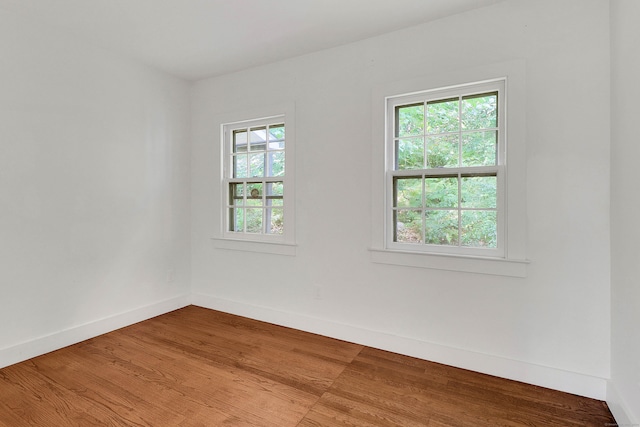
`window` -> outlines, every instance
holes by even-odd
[[[223,179],[223,238],[271,243],[286,243],[291,241],[293,225],[292,221],[291,184],[287,179],[290,167],[290,159],[287,155],[289,143],[285,115],[254,120],[222,124],[224,150]]]
[[[505,253],[505,173],[506,153],[504,96],[505,80],[492,81],[421,92],[387,98],[386,175],[386,240],[388,248],[408,251],[495,257],[503,257]]]
[[[522,60],[502,62],[429,73],[417,78],[384,82],[374,87],[372,93],[372,143],[371,244],[369,251],[372,262],[402,266],[526,278],[528,261],[526,257],[527,225],[526,86],[526,63]]]

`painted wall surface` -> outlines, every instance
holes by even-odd
[[[195,83],[192,106],[192,293],[210,298],[211,305],[243,307],[243,314],[281,313],[280,322],[299,327],[303,318],[438,346],[473,355],[489,355],[505,362],[523,362],[524,371],[535,365],[603,380],[609,377],[610,360],[609,129],[609,6],[606,0],[527,1],[509,0],[496,5],[326,51]],[[375,264],[370,261],[372,180],[371,175],[372,92],[376,85],[513,60],[523,60],[526,65],[527,233],[528,274],[525,279]],[[263,105],[291,102],[296,103],[297,169],[296,178],[297,256],[283,256],[217,249],[211,239],[220,219],[220,150],[216,143],[219,130],[213,124],[215,116]]]
[[[189,271],[189,88],[185,82],[92,47],[79,40],[11,14],[0,12],[0,351],[188,293]]]
[[[640,75],[640,52],[637,47],[640,34],[637,19],[640,15],[640,3],[634,0],[613,0],[611,4],[612,60],[612,187],[611,202],[612,240],[612,380],[609,386],[609,404],[620,425],[640,423],[640,327],[640,250],[638,243],[640,236],[640,227],[638,223],[640,216],[640,194],[638,190],[637,161],[640,157],[640,147],[636,120],[640,114],[640,85],[637,80]]]

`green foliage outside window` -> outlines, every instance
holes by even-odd
[[[497,244],[497,177],[495,173],[486,175],[464,174],[464,168],[453,174],[430,174],[429,170],[483,166],[493,166],[497,164],[498,122],[497,92],[400,106],[396,108],[395,147],[396,171],[425,171],[421,176],[395,176],[394,181],[394,240],[398,242],[495,248]]]
[[[283,178],[285,173],[285,124],[274,124],[243,129],[237,129],[233,131],[231,144],[232,148],[231,158],[233,170],[232,179],[241,179],[241,181],[230,183],[229,193],[230,197],[229,231],[259,234],[284,234],[284,182],[268,180],[264,178]]]

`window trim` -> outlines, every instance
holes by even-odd
[[[382,83],[372,89],[372,200],[371,243],[369,250],[372,262],[412,267],[526,278],[528,261],[526,257],[526,122],[525,118],[526,86],[525,76],[526,64],[524,60],[514,60],[494,64],[428,74],[418,78]],[[505,180],[503,210],[506,214],[504,225],[504,255],[500,257],[489,257],[478,255],[407,251],[386,246],[387,226],[386,215],[388,191],[386,134],[388,130],[386,100],[399,94],[411,94],[457,86],[471,82],[480,82],[505,79],[505,105],[508,121],[505,125],[506,139],[510,142],[505,152],[506,160],[503,173]]]
[[[296,256],[295,223],[295,103],[290,103],[260,107],[252,107],[240,112],[221,114],[216,117],[215,124],[219,129],[218,138],[219,168],[218,179],[219,203],[216,215],[218,219],[218,224],[212,238],[215,249],[234,250],[292,256]],[[255,126],[268,122],[272,124],[277,122],[285,124],[285,174],[280,180],[284,181],[283,207],[285,228],[283,234],[260,234],[232,232],[228,230],[228,212],[230,153],[230,140],[225,138],[225,131],[233,132],[233,128]],[[271,180],[271,177],[257,177],[256,181]]]

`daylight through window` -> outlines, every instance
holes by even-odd
[[[387,236],[388,246],[410,250],[501,256],[504,252],[503,235],[504,211],[502,207],[504,190],[503,173],[505,147],[503,101],[504,81],[491,82],[389,98],[387,106],[389,134],[387,138],[388,178]]]
[[[227,191],[227,205],[226,232],[247,237],[274,236],[282,236],[287,225],[285,221],[285,125],[282,117],[223,126],[227,155],[226,175],[225,184]]]

